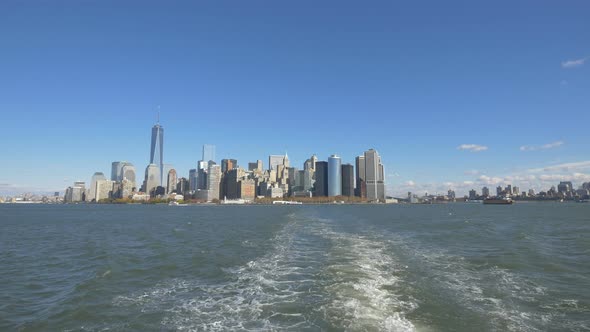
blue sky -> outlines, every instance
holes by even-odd
[[[62,190],[77,179],[88,181],[95,171],[109,173],[112,160],[132,161],[142,176],[148,162],[150,131],[155,121],[157,104],[161,106],[161,122],[165,129],[164,158],[184,176],[195,166],[204,142],[217,145],[217,159],[232,157],[242,164],[287,151],[293,163],[300,166],[313,152],[323,159],[336,152],[348,163],[368,148],[377,148],[386,166],[388,193],[443,192],[452,187],[462,194],[471,188],[509,183],[541,189],[562,180],[590,181],[590,150],[588,126],[590,118],[590,4],[586,1],[420,1],[404,2],[382,1],[158,1],[6,1],[0,2],[0,100],[2,159],[0,166],[0,192]]]

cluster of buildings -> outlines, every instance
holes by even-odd
[[[407,198],[400,200],[404,202],[418,204],[443,202],[468,201],[474,202],[483,200],[490,198],[506,197],[514,200],[545,201],[570,200],[573,201],[587,201],[590,197],[590,182],[583,183],[578,189],[574,189],[572,182],[568,181],[561,181],[557,187],[553,186],[549,190],[536,193],[532,188],[527,191],[521,191],[518,186],[507,185],[506,187],[498,186],[495,191],[495,194],[491,193],[489,187],[483,187],[480,194],[474,189],[470,190],[467,196],[461,197],[457,197],[454,190],[449,189],[446,195],[440,194],[431,194],[425,193],[422,197],[408,191]]]
[[[110,179],[101,172],[95,172],[88,187],[85,182],[74,182],[73,186],[67,188],[64,198],[64,202],[96,202],[109,199],[130,199],[138,201],[158,198],[167,199],[192,199],[204,202],[215,202],[221,200],[242,200],[249,201],[259,197],[277,198],[292,197],[322,197],[355,196],[371,202],[385,202],[384,168],[377,150],[369,149],[355,159],[355,165],[343,164],[341,158],[335,154],[322,161],[315,155],[306,160],[301,169],[291,166],[288,155],[270,155],[266,169],[262,160],[247,163],[247,168],[240,167],[236,159],[222,159],[218,165],[215,156],[215,145],[203,145],[201,160],[197,161],[197,167],[189,171],[188,177],[181,177],[171,165],[165,164],[163,156],[164,130],[158,121],[151,134],[150,161],[145,170],[143,180],[137,179],[135,165],[125,161],[116,161],[112,163]]]
[[[584,200],[589,198],[590,194],[590,182],[585,182],[577,189],[575,189],[571,181],[562,181],[556,187],[552,186],[549,190],[536,193],[534,189],[530,189],[527,191],[521,191],[518,186],[507,185],[506,187],[498,186],[495,193],[495,197],[509,197],[513,199],[532,200]],[[490,194],[490,189],[487,187],[483,187],[480,195],[473,189],[469,191],[468,200],[477,200],[484,199],[494,196]]]

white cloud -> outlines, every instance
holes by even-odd
[[[457,147],[458,150],[464,150],[472,152],[479,152],[487,150],[488,148],[489,147],[485,146],[474,144],[463,144]]]
[[[532,146],[528,145],[522,146],[520,147],[520,151],[533,151],[550,149],[554,148],[559,147],[565,144],[565,142],[563,141],[557,141],[539,146]]]
[[[584,65],[585,61],[589,58],[587,57],[583,58],[570,60],[565,61],[561,63],[562,68],[566,68],[566,69],[578,67]]]
[[[573,171],[577,171],[590,169],[590,160],[586,161],[568,163],[564,163],[550,166],[542,168],[529,169],[528,172],[532,173],[547,172],[554,172]]]
[[[583,161],[557,164],[539,168],[525,169],[504,174],[479,174],[467,175],[462,179],[458,179],[454,181],[432,181],[422,182],[417,180],[401,181],[390,181],[386,183],[387,193],[395,197],[407,197],[407,192],[411,192],[420,195],[425,193],[446,195],[449,189],[455,190],[457,196],[462,196],[468,194],[469,190],[474,189],[479,193],[484,186],[488,187],[493,194],[497,186],[505,187],[510,184],[519,187],[521,191],[527,191],[532,188],[537,192],[549,190],[552,186],[556,186],[561,181],[572,181],[575,188],[580,187],[583,182],[590,182],[590,160]]]
[[[500,177],[491,177],[486,175],[482,175],[478,177],[478,182],[481,184],[490,186],[493,185],[497,185],[503,183],[504,183],[504,179]]]
[[[476,175],[480,173],[478,170],[468,170],[464,172],[464,175]]]

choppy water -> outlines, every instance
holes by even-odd
[[[38,206],[0,205],[0,330],[45,331],[198,331],[203,330],[388,331],[590,331],[590,204],[525,203],[512,206],[485,206],[476,204],[364,206],[116,206],[102,205]]]

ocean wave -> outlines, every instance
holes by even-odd
[[[544,324],[550,323],[553,318],[551,314],[543,314],[532,310],[541,299],[547,297],[547,289],[532,281],[513,272],[491,265],[483,264],[476,264],[472,265],[463,257],[451,254],[444,250],[440,249],[425,248],[415,243],[402,243],[398,240],[394,244],[411,259],[424,276],[418,281],[428,292],[435,292],[471,312],[475,313],[494,330],[515,331],[541,331]]]

